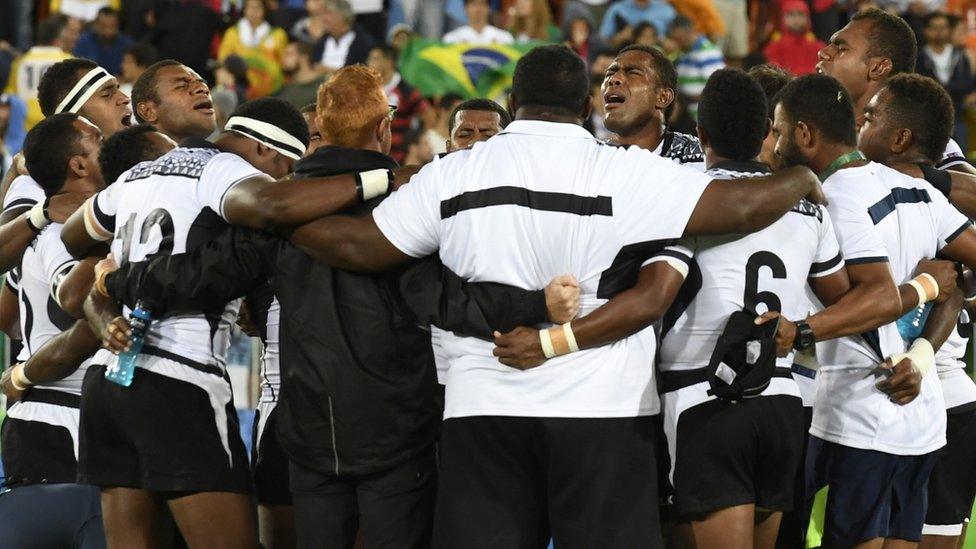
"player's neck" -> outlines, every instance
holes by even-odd
[[[614,142],[621,145],[633,145],[651,151],[655,151],[661,143],[663,139],[665,130],[664,126],[655,120],[636,131],[626,136],[618,135],[614,138]]]
[[[933,161],[927,157],[917,149],[912,148],[901,153],[891,155],[883,164],[903,172],[898,166],[916,166],[919,164],[932,165]]]
[[[841,164],[837,164],[838,160],[847,155],[856,152],[856,146],[839,143],[824,143],[818,150],[808,164],[808,167],[816,173],[821,174],[830,169],[834,170],[863,165],[868,162],[861,159],[853,159],[845,161]]]
[[[583,120],[581,116],[577,115],[572,115],[553,111],[544,107],[527,106],[523,107],[519,107],[515,116],[515,120],[530,120],[561,123],[569,123],[582,126]]]

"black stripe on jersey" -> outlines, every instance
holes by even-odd
[[[38,201],[28,198],[20,198],[13,201],[3,208],[3,213],[19,207],[28,208],[34,206]]]
[[[565,193],[534,191],[519,187],[503,186],[467,192],[442,201],[440,206],[442,219],[447,219],[462,211],[501,205],[515,205],[537,210],[559,212],[583,216],[599,215],[612,217],[612,199],[608,196],[587,197]]]
[[[846,264],[851,265],[864,264],[882,262],[887,262],[889,261],[888,257],[884,256],[874,256],[870,257],[864,257],[852,259],[845,259]]]
[[[939,169],[945,169],[951,166],[959,164],[969,164],[967,160],[962,156],[957,155],[953,155],[943,159],[934,166]]]
[[[843,261],[841,254],[839,252],[835,257],[825,262],[813,263],[810,268],[809,275],[813,275],[827,271],[835,267]]]
[[[649,259],[660,254],[666,247],[676,243],[678,239],[663,239],[630,244],[622,247],[608,268],[601,273],[596,296],[601,299],[609,299],[621,292],[630,288],[636,283],[639,271],[644,263]]]
[[[97,199],[91,202],[92,206],[92,211],[95,217],[96,221],[100,224],[102,228],[109,232],[115,232],[116,216],[106,214],[99,209]]]
[[[33,387],[24,396],[23,401],[37,402],[73,408],[77,409],[80,408],[80,396],[62,391]]]
[[[880,200],[869,208],[868,212],[875,226],[891,213],[895,211],[897,204],[927,203],[931,202],[931,198],[928,192],[923,189],[911,188],[894,188],[888,196]]]
[[[75,323],[75,319],[63,310],[51,295],[47,295],[46,311],[50,322],[59,330],[63,332],[72,327]]]
[[[690,255],[680,252],[676,250],[669,249],[665,249],[655,254],[654,253],[654,257],[660,257],[664,256],[678,259],[687,264],[691,262],[692,258]]]
[[[30,302],[27,297],[26,292],[21,292],[20,295],[21,301],[24,305],[25,309],[24,310],[25,314],[22,320],[23,323],[22,334],[21,334],[24,345],[27,350],[29,355],[33,354],[30,343],[34,320],[34,314]]]
[[[163,358],[182,364],[191,368],[205,372],[219,377],[223,377],[223,373],[219,367],[212,365],[203,364],[153,346],[143,346],[142,353],[152,356]]]
[[[947,246],[950,243],[967,229],[973,225],[969,222],[963,224],[946,238],[946,242]]]

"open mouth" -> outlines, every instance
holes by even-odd
[[[123,127],[129,127],[133,124],[132,117],[132,112],[130,111],[124,114],[120,121]]]
[[[214,112],[213,103],[209,100],[205,100],[198,103],[193,107],[193,109],[204,114],[213,115],[215,111]]]
[[[616,108],[619,105],[625,102],[625,97],[619,94],[612,93],[604,94],[604,104],[606,109]]]

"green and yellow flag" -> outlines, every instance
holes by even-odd
[[[520,57],[541,43],[521,43],[508,45],[494,44],[489,45],[449,44],[434,40],[415,39],[408,44],[400,54],[400,71],[404,79],[426,96],[438,96],[448,93],[455,93],[465,98],[495,98],[501,96],[510,86],[516,63]]]

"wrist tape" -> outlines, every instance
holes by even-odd
[[[570,323],[566,323],[561,326],[539,331],[541,347],[546,358],[551,358],[580,350],[576,341],[575,336]]]

